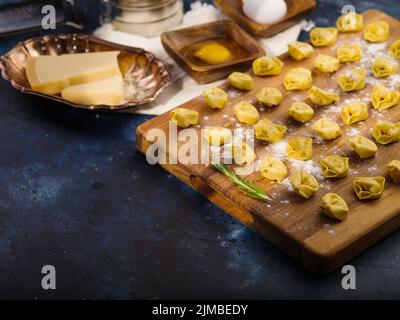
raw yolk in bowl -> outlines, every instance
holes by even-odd
[[[232,55],[230,51],[224,46],[217,43],[208,43],[210,44],[206,44],[200,48],[195,52],[194,56],[200,59],[204,62],[210,64],[220,64],[228,61],[232,59]]]

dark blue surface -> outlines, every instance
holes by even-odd
[[[107,114],[77,110],[33,96],[21,94],[12,88],[8,82],[0,79],[0,297],[9,298],[262,298],[400,298],[400,232],[396,232],[351,262],[357,268],[357,291],[344,291],[341,287],[342,274],[338,271],[323,279],[312,275],[260,237],[247,229],[157,166],[150,166],[135,147],[135,128],[146,120],[146,116]],[[340,8],[351,1],[320,0],[317,11],[311,15],[318,25],[333,24],[340,12]],[[376,8],[400,18],[399,1],[352,1],[358,11]],[[57,272],[57,290],[48,292],[41,289],[41,267],[46,264],[55,265]],[[81,7],[91,19],[87,30],[93,30],[96,23],[95,11],[98,1],[80,1]],[[26,36],[0,40],[0,53],[5,52]]]

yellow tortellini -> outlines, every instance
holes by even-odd
[[[400,122],[395,124],[387,121],[380,121],[375,124],[372,131],[372,134],[377,143],[385,145],[388,144],[400,141]]]
[[[286,153],[287,157],[298,160],[302,160],[304,161],[312,159],[313,151],[313,142],[312,138],[302,137],[297,137],[289,140],[286,147]]]
[[[308,199],[313,195],[319,190],[319,186],[318,182],[315,177],[306,171],[302,170],[297,172],[290,177],[290,181],[293,188],[296,193],[302,197],[306,199]]]
[[[359,200],[366,200],[377,199],[381,197],[383,193],[385,186],[385,177],[358,177],[354,179],[353,186],[355,192]]]
[[[377,42],[383,42],[385,41],[389,38],[390,30],[389,24],[386,21],[380,20],[368,24],[364,30],[364,39],[370,42],[376,43]]]
[[[320,163],[322,171],[323,174],[325,178],[343,178],[348,176],[349,172],[349,158],[336,155],[329,155],[321,160]]]
[[[340,33],[341,32],[357,32],[363,29],[363,16],[360,14],[355,13],[357,12],[351,12],[341,15],[337,21],[337,27]]]
[[[396,182],[400,182],[400,160],[392,160],[387,166],[387,171],[390,177]]]
[[[375,61],[372,66],[372,70],[375,77],[379,78],[388,77],[388,76],[396,74],[399,68],[399,63],[393,58],[389,56],[379,56]]]
[[[259,120],[259,113],[257,109],[251,104],[247,102],[243,101],[233,106],[233,110],[239,122],[247,124],[252,125],[256,124]]]
[[[308,96],[311,101],[315,104],[321,106],[327,106],[336,102],[340,100],[340,96],[336,93],[323,90],[320,88],[316,87],[312,87],[312,88],[308,90]]]
[[[233,72],[228,78],[228,83],[232,86],[238,89],[243,90],[252,90],[253,86],[253,81],[252,77],[248,74],[239,72]]]
[[[216,146],[220,146],[226,143],[227,143],[231,142],[232,138],[232,134],[231,130],[228,129],[223,127],[208,127],[205,129],[204,136],[206,140],[207,140],[209,144]]]
[[[283,95],[282,94],[278,89],[270,87],[265,87],[258,92],[256,96],[258,102],[262,103],[266,106],[271,107],[277,106],[282,103],[283,99]]]
[[[386,109],[391,108],[397,106],[400,102],[400,92],[398,91],[392,91],[385,87],[380,85],[376,85],[373,89],[371,94],[371,98],[372,102],[374,108],[379,110],[382,109]]]
[[[281,60],[275,57],[274,57],[264,56],[266,57],[261,57],[257,59],[253,62],[253,71],[255,75],[260,76],[270,76],[279,75],[282,71],[284,64]]]
[[[349,126],[355,123],[366,120],[369,116],[368,107],[366,103],[357,101],[355,101],[350,103],[343,106],[341,110],[341,115],[344,122]]]
[[[314,28],[310,33],[310,40],[312,44],[314,47],[331,46],[335,45],[337,40],[338,29],[336,28],[328,27],[330,28]]]
[[[319,120],[315,122],[312,126],[313,132],[321,137],[322,139],[327,140],[332,140],[337,138],[342,135],[341,134],[341,130],[339,126],[336,122],[326,119],[319,119]]]
[[[242,140],[236,139],[233,141],[232,148],[232,154],[234,162],[239,165],[249,164],[253,163],[256,158],[255,152],[254,151],[252,147]]]
[[[260,171],[261,175],[267,179],[276,181],[280,181],[284,179],[288,173],[287,167],[285,165],[280,159],[275,158],[268,156],[263,159],[263,160],[260,167]]]
[[[337,48],[336,54],[340,62],[353,62],[360,61],[362,58],[362,48],[360,44],[358,43],[352,43],[354,44],[343,45]]]
[[[330,73],[334,72],[338,70],[340,65],[340,61],[336,58],[332,56],[323,54],[319,54],[314,61],[314,67],[318,69],[323,72]]]
[[[305,68],[293,68],[285,75],[284,80],[284,84],[287,90],[291,91],[292,90],[305,90],[310,88],[313,80],[311,71]]]
[[[287,127],[285,126],[275,124],[268,119],[263,119],[259,121],[255,127],[255,130],[256,138],[260,140],[266,141],[272,143],[279,142],[283,137],[287,130]]]
[[[312,46],[310,44],[303,42],[296,41],[288,45],[288,52],[291,57],[296,60],[299,61],[303,60],[308,57],[312,54],[314,50]]]
[[[305,123],[313,118],[314,114],[314,110],[307,104],[302,102],[296,101],[298,102],[294,102],[288,110],[288,114],[294,119],[302,123]]]
[[[365,88],[366,80],[365,81],[366,74],[365,70],[361,69],[357,69],[350,71],[351,72],[341,74],[338,80],[338,83],[342,90],[346,92],[361,90]]]
[[[321,206],[323,213],[329,217],[343,221],[346,217],[349,212],[349,209],[347,204],[343,198],[338,195],[334,193],[326,193],[321,199]]]
[[[398,39],[391,44],[390,48],[390,52],[393,57],[397,59],[400,59],[400,39]]]
[[[176,123],[178,127],[185,128],[187,128],[192,125],[196,125],[198,121],[199,116],[199,112],[184,108],[175,108],[170,114],[170,119],[171,121]]]
[[[228,101],[228,94],[223,90],[219,88],[216,87],[205,90],[203,93],[203,96],[207,102],[208,106],[214,109],[223,109],[227,103]]]
[[[349,144],[358,155],[360,158],[365,159],[373,157],[376,155],[378,149],[375,143],[369,139],[362,136],[359,136],[349,139]]]

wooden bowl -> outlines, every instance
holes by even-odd
[[[166,50],[180,66],[184,68],[191,77],[197,82],[202,84],[212,82],[227,77],[232,71],[243,71],[248,70],[251,65],[252,61],[266,54],[263,48],[249,35],[235,23],[232,21],[224,20],[183,29],[167,32],[161,35],[161,40],[163,45]],[[245,56],[225,63],[214,65],[203,65],[195,63],[185,56],[185,49],[190,45],[214,40],[219,38],[226,39],[235,43],[245,52]]]
[[[242,8],[243,3],[242,0],[214,0],[215,5],[219,7],[223,13],[232,19],[245,29],[257,36],[262,37],[269,37],[289,28],[298,22],[302,18],[315,8],[316,4],[316,0],[285,0],[287,4],[288,10],[286,16],[280,21],[274,24],[260,24],[252,20],[245,15]]]
[[[76,34],[61,34],[57,35],[49,35],[28,40],[19,44],[13,49],[0,58],[0,69],[2,76],[12,84],[12,86],[24,93],[32,94],[57,101],[74,107],[95,110],[101,109],[108,110],[119,110],[145,104],[154,101],[164,88],[171,83],[171,78],[165,64],[151,53],[139,48],[129,47],[105,41],[90,35]],[[136,96],[130,96],[127,102],[121,105],[81,105],[70,102],[62,98],[61,95],[53,95],[45,94],[32,90],[26,76],[26,61],[29,56],[50,55],[59,55],[69,53],[99,52],[100,51],[120,51],[118,58],[121,71],[125,79],[134,79],[141,94]]]

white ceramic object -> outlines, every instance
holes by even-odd
[[[286,16],[287,10],[287,3],[283,0],[243,0],[243,10],[246,16],[258,23],[263,24],[272,24],[277,22],[281,20]]]

